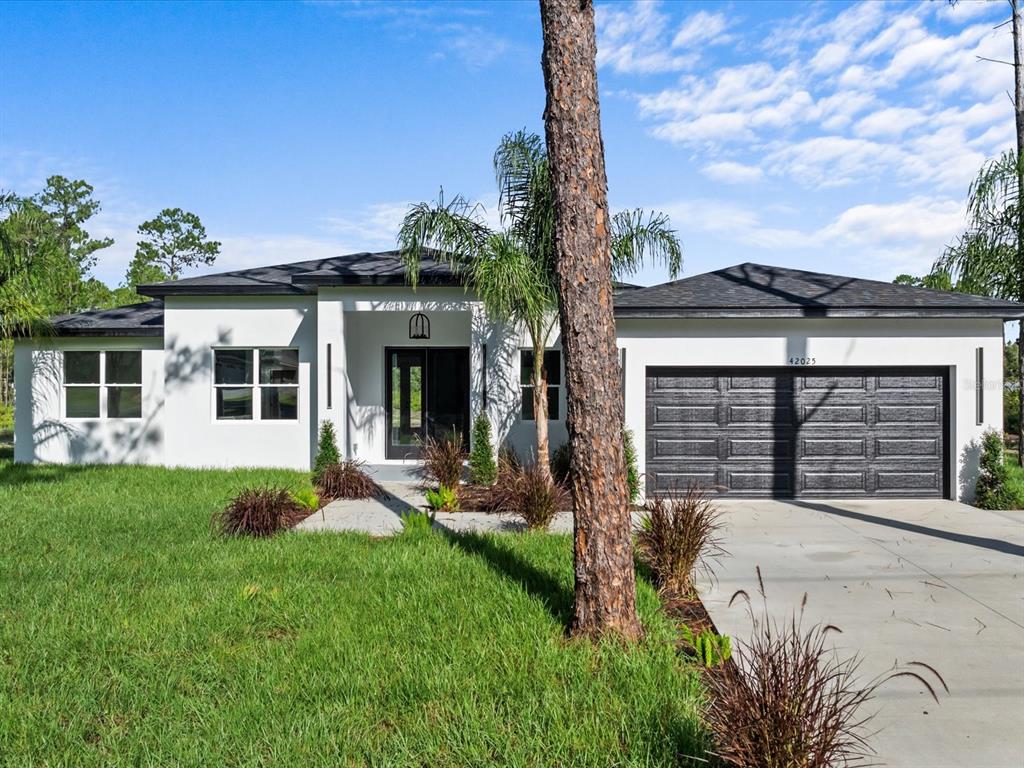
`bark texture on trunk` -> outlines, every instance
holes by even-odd
[[[1022,73],[1022,25],[1019,0],[1011,0],[1013,45],[1014,49],[1016,146],[1017,172],[1017,258],[1018,274],[1017,301],[1024,301],[1024,165],[1021,160],[1024,156],[1024,73]],[[1019,392],[1021,403],[1021,414],[1018,431],[1018,465],[1024,468],[1024,363],[1024,321],[1020,321],[1020,329],[1018,338]]]
[[[574,537],[575,602],[572,633],[587,636],[617,635],[631,640],[642,633],[637,613],[631,530],[621,432],[623,417],[612,301],[610,223],[596,76],[594,11],[591,0],[540,0],[544,42],[542,60],[547,96],[545,115],[546,139],[556,206],[556,236],[559,308],[568,397],[567,422],[571,447],[571,483],[574,506]]]

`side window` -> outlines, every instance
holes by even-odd
[[[96,419],[100,418],[137,419],[142,417],[142,353],[138,350],[117,351],[65,351],[64,356],[64,385],[65,417],[75,419]]]
[[[67,418],[100,418],[100,393],[101,389],[100,362],[101,353],[97,351],[65,351],[64,359],[65,414]]]
[[[560,416],[561,364],[560,350],[547,350],[544,354],[544,365],[548,381],[547,392],[548,420],[558,420]],[[520,371],[521,397],[521,420],[530,421],[535,419],[533,399],[533,391],[532,380],[534,356],[532,350],[521,350]]]
[[[214,349],[214,381],[216,405],[216,419],[221,420],[251,420],[253,416],[253,349]]]
[[[273,420],[296,420],[298,416],[298,351],[294,349],[281,349],[277,350],[259,350],[259,376],[261,396],[261,418]]]
[[[217,420],[262,420],[267,421],[298,420],[299,378],[298,349],[250,349],[214,349],[214,369],[215,411]]]
[[[105,372],[107,417],[112,418],[142,418],[142,368],[140,351],[107,351],[105,355]]]

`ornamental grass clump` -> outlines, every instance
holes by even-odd
[[[212,520],[213,529],[226,536],[239,536],[268,537],[285,528],[308,515],[308,510],[297,503],[288,488],[275,486],[244,488],[225,507],[214,514]]]
[[[461,435],[454,431],[441,437],[429,437],[423,442],[421,454],[422,465],[419,471],[425,487],[445,486],[449,488],[457,488],[461,480],[463,466],[466,456]]]
[[[370,478],[363,468],[365,464],[358,460],[345,460],[335,463],[327,464],[323,469],[317,484],[317,491],[322,502],[338,499],[366,499],[380,496],[383,492],[380,486]]]
[[[863,710],[881,686],[897,678],[908,678],[922,685],[937,703],[936,685],[949,692],[944,680],[934,668],[921,662],[908,662],[862,684],[858,676],[861,660],[856,656],[840,660],[830,640],[830,634],[841,631],[835,626],[817,624],[805,630],[802,625],[806,594],[800,610],[782,623],[768,617],[766,605],[763,619],[757,620],[750,611],[754,629],[750,642],[742,643],[732,652],[733,665],[726,665],[706,677],[713,698],[707,716],[718,758],[726,765],[748,768],[846,768],[871,764],[874,751],[869,743],[870,731],[866,728],[874,715]],[[751,604],[745,592],[737,592],[732,598],[743,597]],[[763,601],[764,589],[759,568],[760,593]],[[936,686],[924,676],[935,677]]]
[[[695,578],[702,573],[713,578],[713,564],[728,552],[722,547],[721,530],[721,513],[701,488],[692,484],[681,498],[670,498],[657,494],[648,500],[636,538],[637,549],[640,560],[651,570],[655,583],[660,590],[682,595],[692,592]]]
[[[538,465],[531,463],[518,468],[508,467],[500,474],[494,489],[494,499],[493,504],[495,511],[519,516],[525,521],[528,528],[532,530],[545,530],[559,511],[571,508],[571,496],[564,486],[545,477]]]

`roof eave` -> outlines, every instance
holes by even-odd
[[[190,296],[258,296],[275,295],[296,296],[309,295],[316,292],[301,287],[287,284],[276,285],[238,286],[211,285],[187,287],[183,286],[177,286],[145,285],[137,286],[136,290],[140,295],[162,299],[167,297]]]
[[[751,319],[768,318],[887,318],[972,319],[998,319],[1007,321],[1024,319],[1024,309],[964,307],[922,308],[843,308],[829,307],[765,308],[728,308],[628,307],[616,306],[615,317],[646,319],[699,318],[746,318]]]

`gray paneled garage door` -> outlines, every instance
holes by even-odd
[[[694,482],[732,496],[894,496],[947,496],[945,475],[947,438],[945,434],[946,372],[942,369],[903,368],[831,369],[732,369],[648,368],[646,394],[646,492],[674,492]]]

